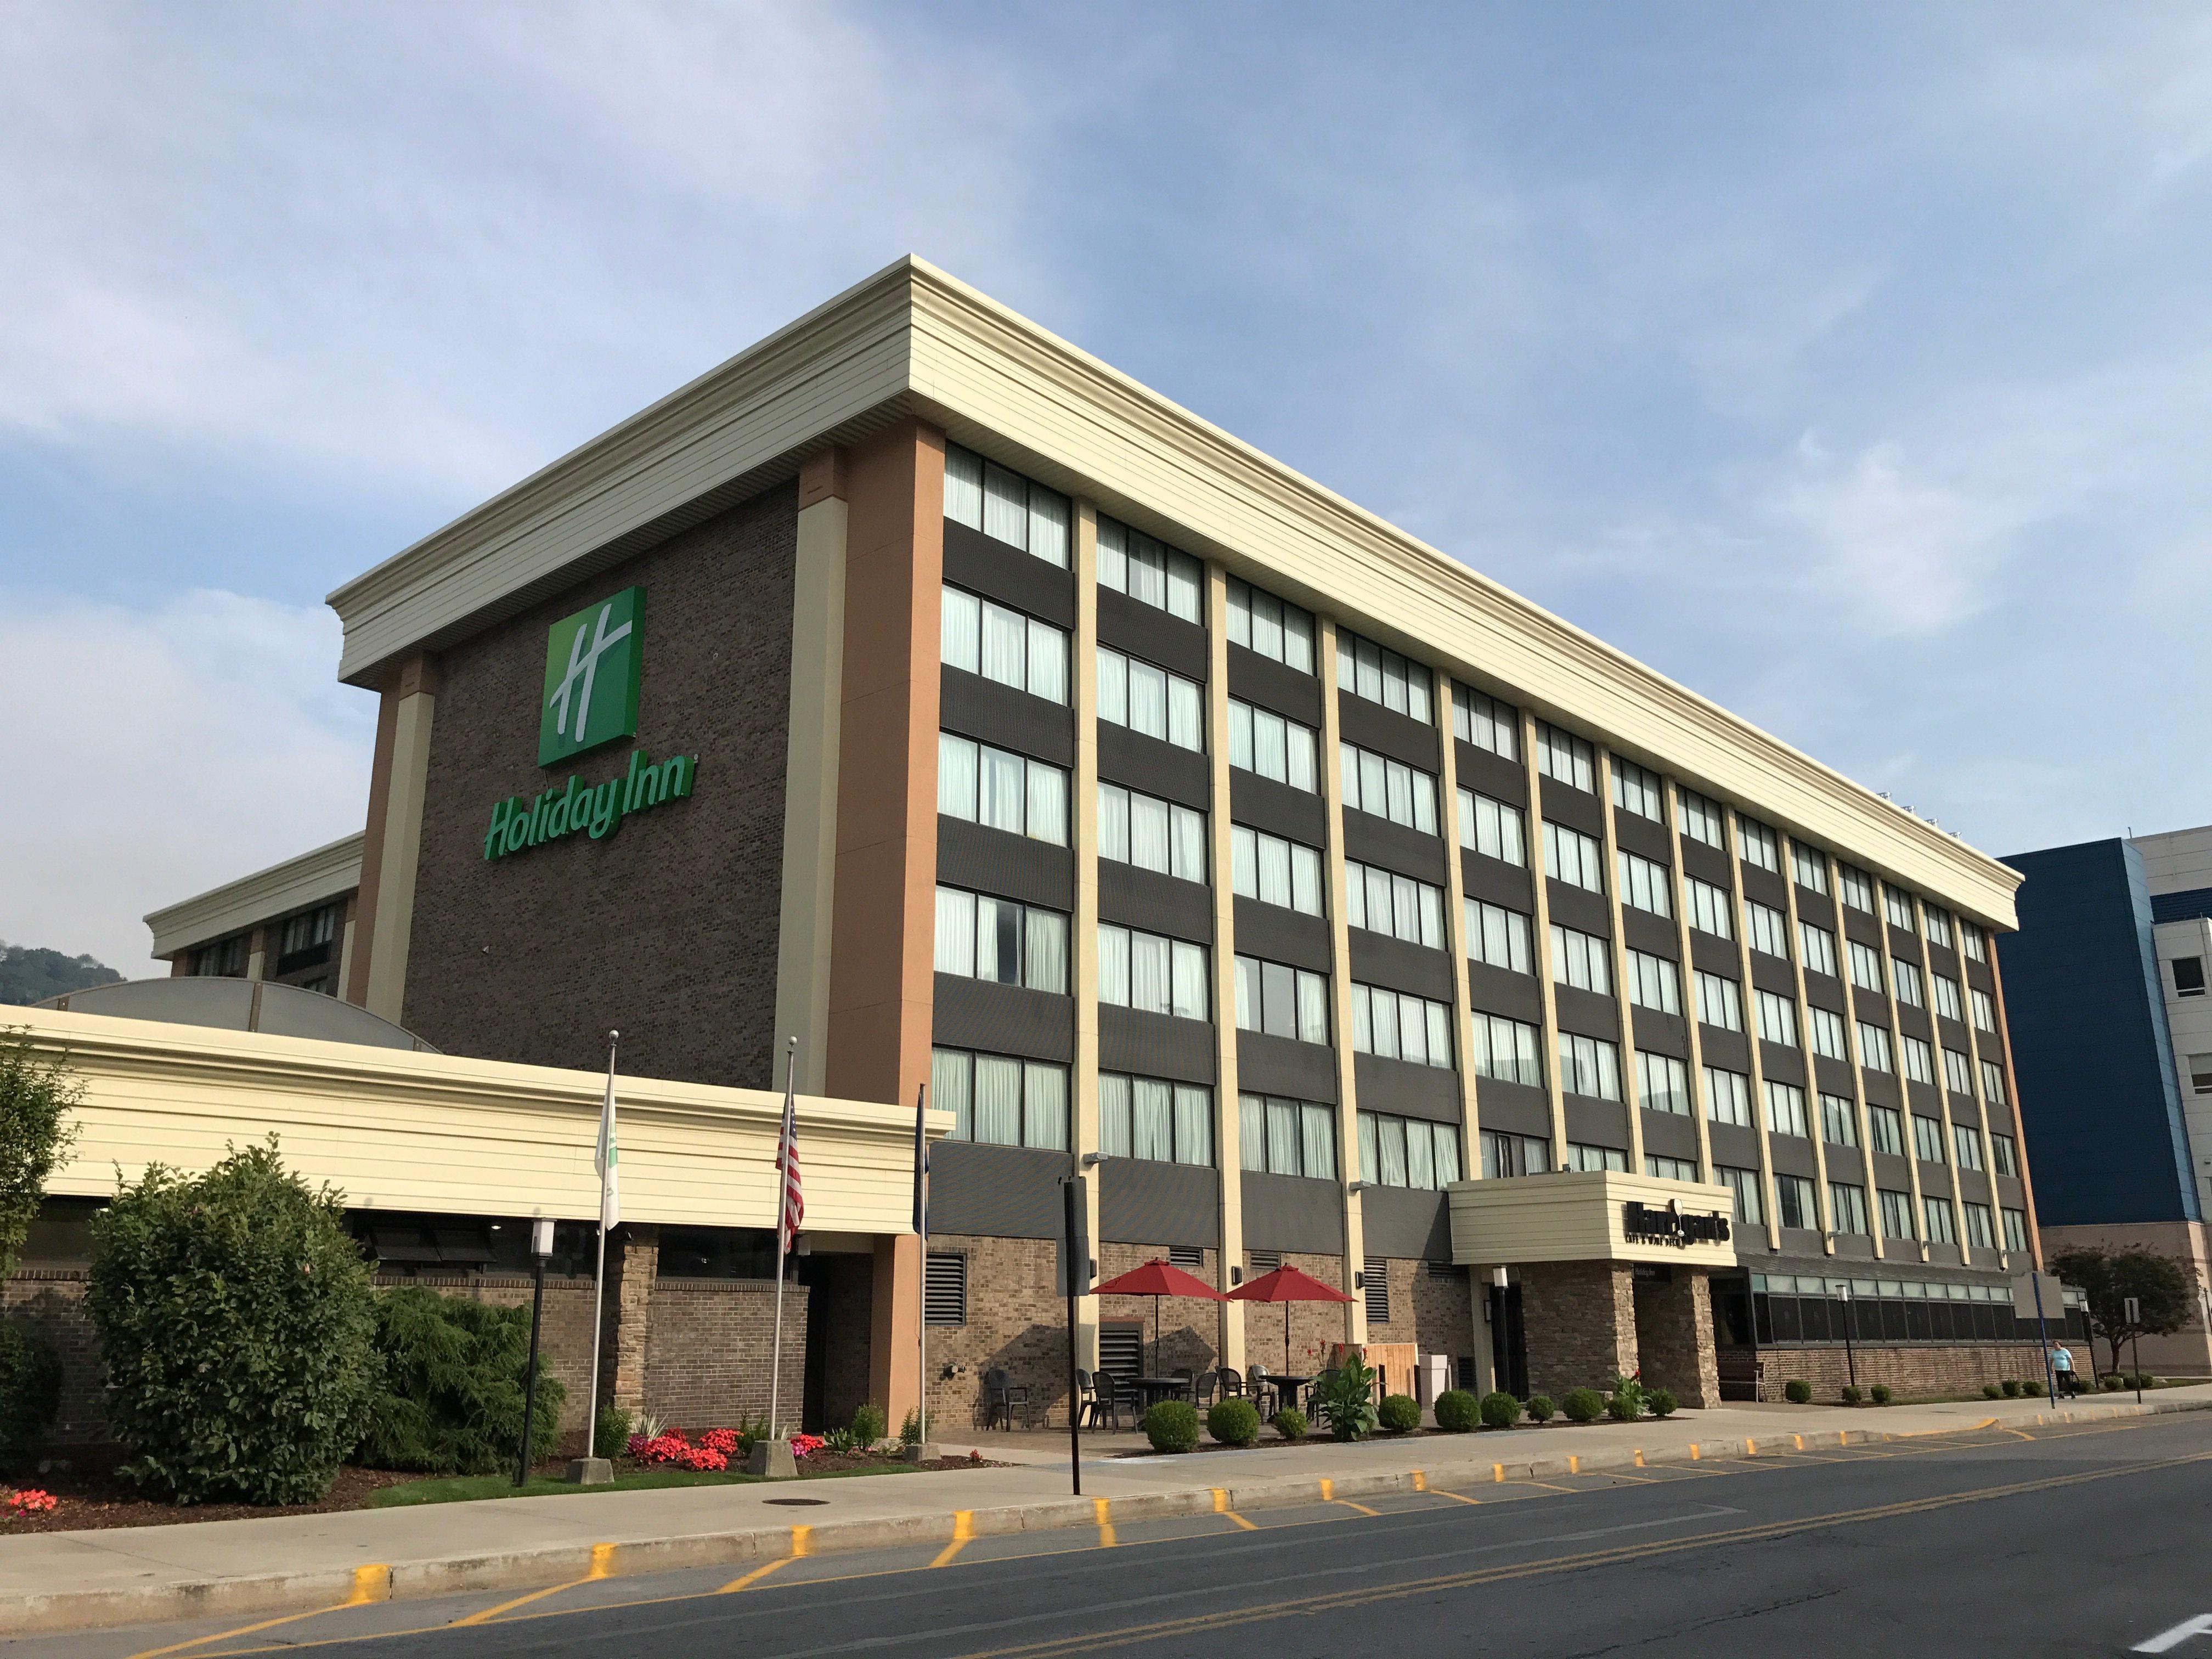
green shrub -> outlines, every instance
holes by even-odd
[[[899,1437],[902,1445],[911,1447],[921,1443],[921,1423],[917,1408],[910,1408],[902,1419]]]
[[[2130,1375],[2125,1380],[2128,1387],[2146,1389],[2154,1389],[2158,1384],[2158,1380],[2153,1374],[2138,1372]]]
[[[1438,1428],[1449,1432],[1467,1432],[1474,1430],[1480,1421],[1480,1404],[1470,1391],[1453,1389],[1440,1394],[1434,1403],[1433,1409]]]
[[[44,1183],[76,1140],[78,1132],[68,1117],[82,1099],[83,1085],[67,1065],[67,1057],[48,1058],[33,1046],[27,1027],[0,1030],[0,1284],[15,1273],[21,1245],[44,1199]]]
[[[1650,1389],[1646,1395],[1646,1402],[1655,1418],[1663,1419],[1671,1416],[1678,1408],[1678,1401],[1671,1391],[1663,1388]]]
[[[2015,1378],[2003,1379],[2002,1386],[2003,1394],[2006,1397],[2015,1398],[2021,1397],[2022,1391],[2021,1380]]]
[[[1235,1447],[1250,1447],[1258,1438],[1261,1423],[1257,1409],[1245,1398],[1230,1398],[1218,1401],[1209,1408],[1206,1417],[1206,1430],[1215,1442]]]
[[[611,1459],[625,1453],[633,1429],[633,1421],[630,1413],[610,1402],[601,1406],[598,1410],[592,1446],[587,1455]],[[541,1375],[540,1389],[542,1400],[545,1380]]]
[[[1871,1386],[1869,1395],[1875,1407],[1886,1407],[1892,1403],[1894,1392],[1886,1384],[1877,1383]]]
[[[0,1459],[17,1457],[34,1447],[58,1413],[63,1376],[61,1359],[54,1347],[25,1322],[0,1321]]]
[[[2030,1379],[2023,1382],[2022,1389],[2025,1395],[2033,1398],[2043,1398],[2045,1393],[2045,1384],[2042,1380]]]
[[[356,1459],[374,1468],[446,1475],[488,1474],[513,1467],[520,1451],[528,1357],[529,1310],[523,1307],[497,1307],[410,1285],[386,1291],[375,1298],[375,1347],[380,1368]],[[566,1390],[544,1372],[542,1358],[532,1445],[538,1449],[551,1449]]]
[[[1358,1441],[1374,1431],[1379,1419],[1372,1392],[1376,1376],[1376,1370],[1355,1356],[1347,1356],[1338,1367],[1324,1373],[1315,1386],[1310,1397],[1321,1420],[1328,1425],[1334,1438],[1343,1442]]]
[[[1534,1395],[1526,1401],[1525,1411],[1530,1419],[1540,1425],[1547,1422],[1558,1412],[1555,1404],[1549,1397],[1542,1395]]]
[[[1561,1405],[1564,1413],[1571,1422],[1587,1423],[1595,1420],[1605,1408],[1604,1397],[1593,1389],[1577,1388],[1569,1391],[1563,1398]]]
[[[1295,1407],[1285,1407],[1279,1410],[1269,1421],[1285,1441],[1294,1442],[1303,1440],[1310,1431],[1310,1426],[1305,1413]]]
[[[1843,1403],[1856,1406],[1862,1402],[1862,1392],[1856,1386],[1847,1383],[1841,1388],[1839,1395]]]
[[[1634,1395],[1618,1393],[1607,1397],[1606,1402],[1606,1413],[1615,1421],[1630,1422],[1638,1420],[1642,1415],[1644,1401],[1640,1390]]]
[[[1417,1401],[1412,1396],[1402,1395],[1388,1395],[1382,1400],[1378,1411],[1379,1425],[1383,1429],[1400,1433],[1410,1432],[1419,1429],[1421,1422],[1421,1409]]]
[[[2001,1385],[1995,1382],[1984,1383],[1980,1390],[1984,1398],[1993,1400],[2003,1397],[2004,1390]]]
[[[1810,1402],[1812,1396],[1810,1382],[1801,1379],[1790,1379],[1784,1383],[1784,1397],[1788,1402],[1795,1404],[1805,1404]]]
[[[1159,1401],[1146,1413],[1140,1425],[1155,1451],[1164,1453],[1188,1453],[1199,1444],[1199,1419],[1195,1408],[1187,1401],[1170,1400]]]
[[[2111,1374],[2100,1377],[2099,1385],[2101,1390],[2106,1392],[2118,1392],[2126,1387],[2125,1380],[2118,1374]]]
[[[1485,1396],[1480,1404],[1481,1417],[1485,1425],[1494,1429],[1510,1429],[1518,1422],[1523,1412],[1522,1403],[1516,1396],[1503,1391],[1495,1391]]]
[[[151,1493],[183,1504],[228,1499],[261,1504],[317,1502],[326,1495],[341,1461],[360,1442],[375,1370],[371,1272],[344,1227],[342,1195],[327,1188],[318,1193],[283,1170],[273,1140],[233,1153],[198,1179],[156,1164],[95,1218],[86,1306],[101,1342],[110,1385],[106,1413],[117,1441],[130,1455],[122,1472]]]
[[[863,1403],[854,1410],[850,1426],[856,1441],[862,1449],[872,1448],[884,1439],[887,1430],[887,1414],[882,1407],[871,1403]]]

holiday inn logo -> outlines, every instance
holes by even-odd
[[[538,755],[540,766],[555,765],[600,745],[636,734],[642,657],[641,618],[643,588],[634,586],[554,623],[549,632]]]

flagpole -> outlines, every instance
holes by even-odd
[[[607,1228],[606,1181],[611,1126],[609,1118],[613,1095],[618,1030],[610,1030],[607,1038],[609,1048],[606,1105],[603,1109],[599,1157],[601,1183],[595,1275],[592,1360],[587,1405],[586,1458],[599,1455],[596,1442],[597,1404],[599,1381],[604,1310],[604,1272]]]
[[[793,1110],[798,1038],[789,1038],[787,1068],[787,1092],[783,1122],[780,1128],[776,1164],[775,1223],[776,1240],[775,1321],[772,1350],[770,1441],[778,1437],[779,1427],[781,1319],[786,1253],[786,1230],[784,1223],[787,1197],[787,1156]]]

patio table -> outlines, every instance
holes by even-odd
[[[1167,1377],[1137,1376],[1125,1380],[1126,1385],[1136,1389],[1143,1397],[1146,1408],[1164,1399],[1187,1397],[1194,1385],[1194,1379]]]
[[[1302,1393],[1313,1380],[1311,1376],[1269,1371],[1250,1381],[1262,1385],[1275,1391],[1280,1407],[1297,1408]]]

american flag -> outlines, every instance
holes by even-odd
[[[788,1078],[778,1155],[778,1166],[781,1177],[782,1200],[780,1222],[782,1249],[787,1253],[793,1249],[805,1212],[795,1133],[795,1066],[793,1077]]]

